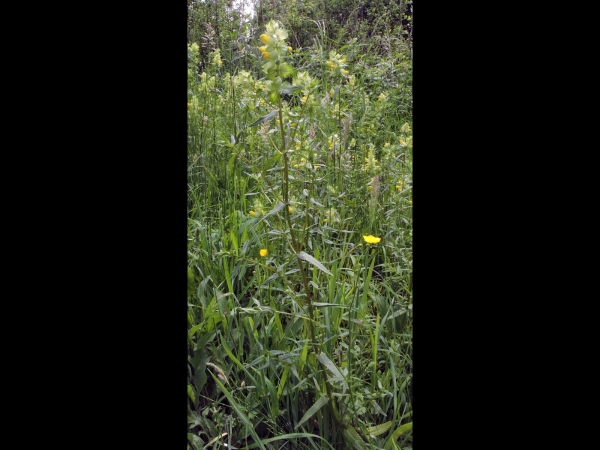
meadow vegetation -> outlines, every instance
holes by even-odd
[[[307,1],[292,14],[273,9],[251,19],[219,2],[190,2],[190,17],[197,18],[207,5],[221,8],[222,16],[206,14],[214,23],[190,20],[188,37],[188,449],[216,448],[263,449],[412,449],[412,54],[404,23],[388,23],[377,36],[366,36],[367,24],[360,22],[351,38],[346,27],[327,31],[328,22],[309,19]],[[219,39],[205,30],[221,28]],[[387,22],[385,18],[374,15],[371,21]]]

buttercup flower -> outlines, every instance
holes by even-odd
[[[268,253],[267,249],[261,249],[260,252],[260,256],[262,257],[266,257]]]
[[[254,217],[256,216],[256,213],[255,212],[251,210],[250,212],[249,210],[249,214]]]
[[[381,240],[381,238],[380,237],[376,237],[372,235],[366,235],[368,236],[363,235],[363,238],[367,244],[376,244],[380,242]]]

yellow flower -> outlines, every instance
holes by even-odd
[[[346,75],[350,74],[349,73],[349,71],[347,70],[343,70],[343,74]]]
[[[288,46],[288,49],[290,52],[294,50],[293,49],[291,46]]]
[[[291,207],[288,207],[288,212],[291,213],[295,210]]]
[[[412,205],[413,201],[412,203],[412,200],[408,200],[408,203]]]
[[[261,249],[260,252],[260,256],[262,257],[266,257],[268,253],[267,249]]]
[[[372,235],[368,235],[368,236],[363,235],[363,238],[367,244],[376,244],[380,242],[381,240],[381,238],[380,237],[376,237]]]
[[[259,47],[259,49],[262,53],[263,52],[267,51],[267,47],[266,46],[263,46]]]
[[[262,53],[263,58],[268,59],[270,56],[269,52],[266,52],[266,51]]]
[[[260,37],[260,40],[265,43],[267,43],[271,40],[270,39],[266,34],[262,34]]]
[[[254,217],[255,215],[256,217],[256,213],[255,212],[251,210],[250,212],[249,210],[249,214]]]

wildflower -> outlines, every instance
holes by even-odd
[[[262,53],[263,58],[268,59],[270,56],[269,52],[266,51]]]
[[[324,222],[329,223],[335,223],[340,221],[339,216],[337,210],[334,208],[330,208],[324,211],[325,219],[324,217]]]
[[[295,210],[291,207],[288,207],[288,212],[291,213]]]
[[[384,93],[380,93],[382,94],[379,94],[378,99],[380,101],[384,101],[388,98],[387,97]]]
[[[347,70],[343,70],[343,74],[346,75],[350,74],[349,73],[349,71]]]
[[[363,237],[364,241],[368,244],[376,244],[380,242],[381,240],[381,238],[380,237],[376,237],[372,235],[363,235]]]
[[[265,43],[267,43],[271,40],[270,39],[266,34],[262,34],[260,37],[260,40]]]
[[[288,32],[283,28],[281,23],[272,19],[270,22],[265,25],[266,33],[270,36],[266,36],[270,39],[272,36],[276,40],[281,42],[286,40],[288,36]]]
[[[290,46],[288,46],[288,49],[291,53],[293,50],[294,49]]]
[[[261,249],[260,252],[260,256],[262,257],[266,257],[268,253],[267,249]]]
[[[259,50],[262,52],[260,53],[263,53],[267,51],[267,47],[266,46],[262,46],[260,48],[259,46]]]
[[[408,202],[411,206],[413,202],[412,201],[412,200],[408,200]]]
[[[253,216],[254,218],[256,215],[256,213],[255,212],[251,210],[250,212],[249,210],[249,215]]]

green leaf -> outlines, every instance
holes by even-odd
[[[225,395],[229,401],[230,404],[233,408],[242,422],[243,422],[247,429],[254,439],[258,445],[262,450],[267,450],[261,440],[256,433],[253,425],[249,419],[243,411],[241,406],[237,403],[230,392],[226,388],[223,384],[215,375],[210,372],[214,380]]]
[[[278,92],[276,91],[270,91],[268,95],[271,102],[273,103],[277,103],[279,96]]]
[[[297,254],[297,257],[302,260],[306,261],[320,269],[322,271],[329,275],[333,275],[330,271],[325,268],[321,262],[320,262],[312,256],[307,253],[303,251],[301,251],[301,252]]]
[[[275,67],[275,63],[268,61],[270,62],[265,63],[262,67],[265,72],[267,72],[274,67]]]
[[[270,438],[265,439],[261,439],[261,443],[265,444],[279,440],[287,440],[299,438],[317,438],[323,440],[328,444],[330,444],[323,437],[314,434],[306,433],[288,433],[290,434],[285,434]],[[254,443],[244,447],[245,450],[249,450],[258,447],[258,444]],[[329,448],[333,448],[330,445]]]
[[[301,372],[307,359],[308,351],[308,342],[307,340],[304,344],[302,351],[299,358],[299,366],[298,368]]]
[[[359,450],[366,450],[368,447],[357,432],[355,428],[351,426],[347,426],[349,427],[343,429],[343,434],[345,438],[353,444],[354,449]]]
[[[287,82],[283,82],[279,90],[280,93],[286,94],[290,94],[298,90],[302,89],[302,87],[300,86],[294,86]]]
[[[329,401],[329,399],[326,395],[322,395],[309,409],[304,415],[299,422],[295,425],[294,429],[298,428],[314,414]]]
[[[392,425],[392,421],[389,421],[382,424],[375,426],[374,426],[367,428],[367,430],[370,436],[375,437],[384,433],[389,429],[390,429]]]
[[[204,447],[205,444],[203,440],[198,436],[192,433],[188,433],[188,438],[193,444],[195,449],[199,449]]]
[[[205,324],[202,322],[194,326],[190,329],[188,333],[190,338],[191,337]]]
[[[270,276],[264,281],[260,284],[262,285],[265,285],[273,281],[279,277],[279,274],[275,273]]]
[[[284,208],[285,206],[285,204],[279,201],[278,202],[274,208],[267,213],[259,219],[256,223],[257,224],[259,223],[267,217],[278,212]]]
[[[251,124],[247,126],[251,127],[257,125],[267,120],[269,120],[276,116],[276,115],[278,111],[274,109],[267,114],[261,117]]]
[[[279,67],[279,74],[281,78],[285,78],[296,75],[296,71],[293,67],[286,63],[282,63]]]
[[[394,431],[392,435],[389,437],[384,446],[384,450],[391,450],[395,442],[400,436],[409,431],[412,430],[412,421],[402,425]]]
[[[188,384],[187,388],[188,394],[192,401],[193,402],[195,403],[195,396],[194,391],[192,386]]]
[[[343,375],[339,370],[335,364],[330,360],[326,354],[322,352],[317,356],[317,360],[323,364],[335,377],[331,381],[341,381],[345,388],[347,384]]]
[[[339,304],[331,303],[313,302],[313,306],[318,307],[324,307],[343,308],[347,308],[350,306]]]

